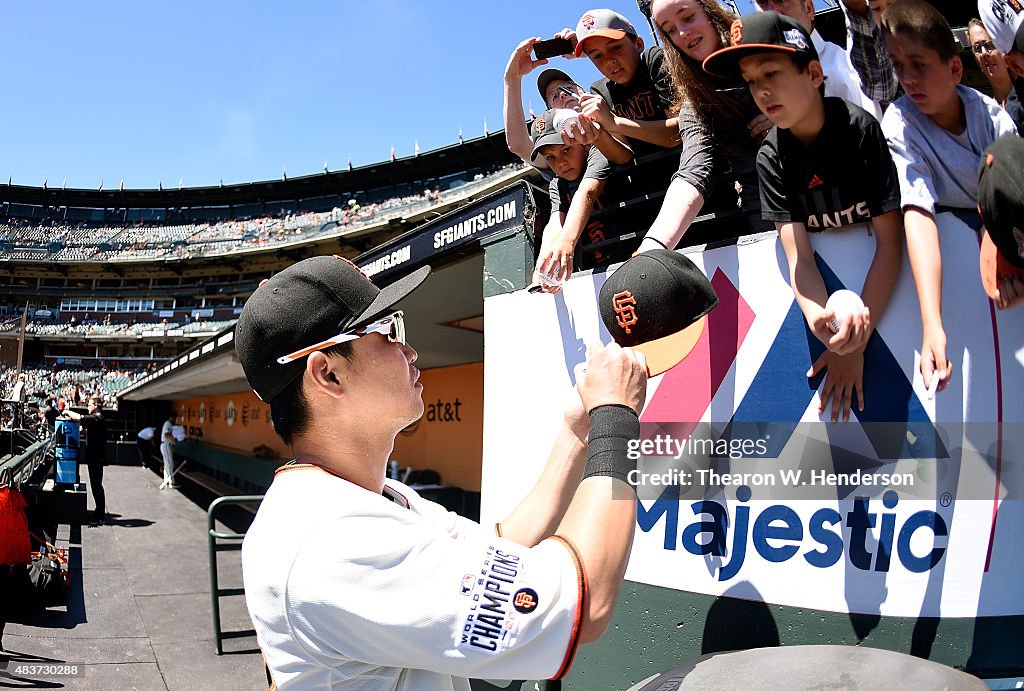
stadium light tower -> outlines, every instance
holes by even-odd
[[[652,0],[637,0],[637,5],[639,10],[647,20],[651,31],[651,35],[655,45],[659,45],[657,33],[652,17]]]

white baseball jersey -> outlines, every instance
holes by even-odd
[[[173,438],[173,431],[174,425],[168,420],[164,422],[161,432],[160,440],[162,444],[166,444],[173,445],[173,442],[168,440],[166,436],[171,435]]]
[[[280,468],[243,542],[242,561],[247,604],[262,651],[278,688],[442,691],[470,688],[467,678],[518,679],[560,678],[569,669],[578,643],[586,596],[586,581],[582,564],[572,544],[557,536],[531,548],[514,543],[421,497],[403,484],[389,480],[382,496],[316,466],[290,465]]]

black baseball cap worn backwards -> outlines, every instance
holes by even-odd
[[[553,81],[558,80],[575,84],[575,82],[566,72],[553,68],[548,68],[541,72],[537,80],[537,87],[540,93],[543,102],[547,105],[546,93],[548,85]]]
[[[990,298],[997,299],[999,286],[1002,280],[1018,275],[1024,280],[1024,180],[1021,175],[1024,170],[1024,140],[1015,133],[1005,133],[986,150],[980,166],[978,188],[978,209],[984,223],[985,232],[980,251],[980,266],[982,282]]]
[[[704,60],[703,67],[706,72],[722,77],[736,78],[740,76],[739,60],[754,54],[774,51],[797,55],[804,55],[813,60],[819,60],[819,56],[805,28],[796,20],[773,11],[766,11],[744,15],[733,22],[730,29],[730,37],[731,45],[714,52]]]
[[[235,349],[249,384],[262,401],[269,402],[305,371],[306,358],[279,365],[277,359],[307,345],[324,341],[342,332],[353,331],[387,315],[393,306],[422,284],[430,272],[430,266],[424,266],[383,289],[378,288],[350,261],[338,256],[319,256],[306,259],[285,269],[260,285],[246,302],[235,328],[234,337]]]
[[[656,249],[637,255],[621,265],[606,281],[600,291],[599,306],[603,322],[616,343],[625,347],[632,347],[644,353],[650,377],[661,374],[682,361],[693,349],[705,328],[706,316],[718,303],[717,295],[702,270],[684,255],[665,249]]]

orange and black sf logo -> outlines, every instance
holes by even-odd
[[[588,13],[584,15],[581,19],[581,23],[588,31],[592,29],[595,22],[594,16]]]
[[[545,131],[546,127],[546,122],[543,117],[535,119],[534,126],[534,131],[535,135],[541,135]]]
[[[536,591],[530,588],[524,588],[516,591],[513,601],[514,608],[519,612],[525,614],[533,612],[539,603],[538,597]]]
[[[631,327],[638,323],[638,319],[635,308],[637,303],[630,291],[623,291],[613,295],[612,302],[613,309],[616,314],[616,322],[627,334],[631,333]]]
[[[731,45],[738,45],[741,43],[743,36],[743,31],[742,33],[743,26],[741,18],[733,21],[730,30]]]

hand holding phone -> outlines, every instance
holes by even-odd
[[[570,40],[563,38],[555,38],[538,42],[534,44],[533,48],[535,59],[539,60],[573,53],[574,48]]]

